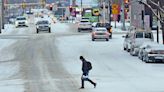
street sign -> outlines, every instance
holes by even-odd
[[[26,3],[24,1],[22,4],[22,8],[25,9],[26,7]]]
[[[119,5],[117,4],[112,4],[112,14],[119,14]]]
[[[100,14],[100,13],[99,9],[93,9],[92,12],[93,16],[99,16]]]

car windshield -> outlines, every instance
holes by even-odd
[[[98,22],[97,27],[109,27],[111,25],[108,23],[99,23]]]
[[[40,21],[36,24],[48,24],[48,21]]]
[[[136,34],[136,38],[143,38],[143,32],[137,32]]]
[[[17,18],[17,20],[26,20],[26,18],[24,17],[19,17],[21,18]]]
[[[152,37],[151,33],[145,33],[145,38],[152,38]]]
[[[88,18],[81,18],[84,19],[90,19]]]
[[[98,29],[95,31],[107,31],[104,29]]]

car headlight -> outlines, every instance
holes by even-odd
[[[26,22],[25,20],[25,24],[28,24],[27,20]]]
[[[18,25],[18,22],[15,22],[15,25]]]

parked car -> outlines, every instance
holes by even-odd
[[[106,39],[107,42],[109,39],[110,32],[109,34],[108,30],[104,27],[98,27],[100,28],[95,28],[92,32],[92,41],[95,41],[95,39]]]
[[[81,32],[83,30],[87,30],[91,31],[92,30],[92,26],[91,22],[87,19],[83,19],[79,22],[78,27],[78,32]]]
[[[144,47],[142,54],[143,52],[143,61],[147,63],[150,62],[155,62],[159,61],[162,62],[160,61],[164,62],[164,45],[162,44],[156,44],[154,45],[150,45],[145,48]]]
[[[49,31],[47,32],[51,33],[51,27],[49,26],[51,26],[48,20],[39,20],[36,24],[36,29],[38,34],[40,30],[41,31]]]
[[[9,17],[9,23],[14,24],[16,19],[16,17],[17,16],[13,15]]]
[[[110,33],[109,38],[112,38],[112,25],[111,27],[110,23],[104,23],[96,22],[92,24],[92,30],[94,30],[96,28],[101,27],[105,27],[109,33]]]
[[[155,42],[146,42],[144,43],[139,47],[138,58],[143,61],[144,49],[149,48],[151,46],[157,45],[159,43]]]
[[[138,29],[133,31],[127,32],[126,36],[122,36],[126,38],[125,39],[123,45],[124,50],[127,50],[129,53],[129,50],[131,55],[133,55],[131,56],[138,55],[139,47],[145,42],[155,41],[154,40],[153,33],[151,31],[147,30]]]
[[[28,23],[27,18],[23,16],[20,16],[16,18],[15,23],[16,28],[17,27],[21,26],[25,26],[28,27]]]

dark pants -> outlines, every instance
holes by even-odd
[[[83,77],[82,75],[81,80],[82,86],[80,87],[84,88],[84,81],[88,81],[92,84],[95,85],[95,83],[91,80],[88,78],[83,78]]]

